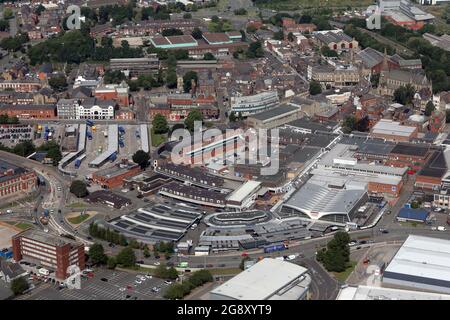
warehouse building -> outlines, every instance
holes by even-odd
[[[303,300],[307,299],[311,278],[308,274],[306,268],[289,262],[269,258],[265,258],[221,285],[210,292],[210,300]]]
[[[450,294],[450,241],[442,239],[414,235],[410,235],[396,254],[384,272],[382,280],[384,284],[391,286],[398,286],[442,293]]]
[[[303,113],[300,108],[287,104],[283,104],[279,106],[270,110],[265,111],[248,117],[247,122],[249,126],[259,129],[269,129],[281,126],[292,121],[299,119]]]
[[[336,300],[450,300],[450,295],[433,293],[409,290],[404,290],[389,288],[370,286],[363,286],[361,285],[356,287],[352,286],[347,287],[341,290]]]
[[[378,138],[400,142],[401,141],[407,142],[412,140],[413,138],[417,138],[418,131],[417,127],[411,126],[407,126],[403,125],[398,122],[392,120],[386,119],[381,119],[372,127],[370,135],[373,137]]]

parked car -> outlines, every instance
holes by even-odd
[[[173,284],[172,283],[172,281],[168,280],[166,280],[163,282],[167,285]]]
[[[108,282],[108,279],[106,278],[101,278],[100,280],[104,282]]]

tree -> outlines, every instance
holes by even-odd
[[[134,251],[131,247],[127,247],[123,249],[122,249],[116,257],[116,262],[124,267],[131,267],[135,265],[136,261],[136,257]]]
[[[435,107],[432,101],[429,101],[426,105],[425,112],[425,116],[431,116],[431,115],[436,108]]]
[[[70,188],[70,192],[74,194],[76,197],[81,198],[82,198],[88,195],[88,191],[85,182],[80,180],[74,180],[71,184]]]
[[[101,46],[104,47],[108,47],[112,48],[113,46],[113,40],[112,38],[107,36],[103,36],[101,39]]]
[[[148,153],[142,150],[139,150],[135,152],[132,157],[133,162],[139,164],[142,169],[146,168],[150,159],[150,157]]]
[[[318,261],[322,262],[327,271],[340,272],[344,271],[347,267],[349,261],[350,255],[350,250],[348,244],[351,239],[347,232],[339,231],[334,236],[332,240],[327,243],[327,248],[323,250],[318,252],[317,257]]]
[[[354,116],[348,116],[344,119],[343,126],[343,132],[348,134],[349,133],[356,129],[357,120],[356,119]]]
[[[245,8],[241,8],[234,10],[234,14],[237,15],[247,15],[248,12],[247,11]]]
[[[446,110],[446,123],[450,123],[450,110]]]
[[[191,91],[193,81],[196,85],[198,82],[198,74],[194,71],[188,71],[183,77],[183,88],[185,93],[187,93]]]
[[[145,258],[149,258],[151,255],[149,249],[147,245],[145,245],[143,250],[143,254]]]
[[[311,82],[310,80],[309,93],[312,95],[316,95],[321,93],[322,91],[321,85],[317,81],[313,80]]]
[[[89,251],[89,255],[90,261],[94,264],[105,264],[108,262],[108,258],[104,252],[104,249],[101,243],[95,243],[90,247]]]
[[[248,25],[246,29],[247,33],[255,33],[257,30],[256,26],[252,25]]]
[[[245,262],[251,260],[251,258],[247,256],[246,256],[242,258],[240,263],[239,268],[242,270],[244,270],[245,266]]]
[[[214,60],[216,59],[214,55],[212,53],[208,52],[204,54],[203,59],[204,60]]]
[[[168,29],[164,29],[162,32],[162,36],[170,36],[183,35],[183,32],[179,29],[174,28],[170,28]]]
[[[178,272],[174,267],[170,267],[167,271],[166,273],[166,277],[169,279],[174,280],[178,278]]]
[[[113,257],[108,257],[107,264],[108,269],[115,269],[115,268],[117,264],[116,259]]]
[[[186,13],[183,15],[183,19],[191,19],[192,18],[192,14],[190,13]]]
[[[53,77],[48,80],[50,87],[56,91],[62,92],[63,91],[67,88],[68,84],[65,76],[56,76],[58,77]]]
[[[181,299],[187,294],[186,289],[182,284],[177,283],[172,285],[165,291],[164,296],[164,298],[167,299],[172,300]]]
[[[330,49],[328,46],[324,45],[321,49],[321,53],[326,57],[338,57],[338,53],[334,50]]]
[[[15,295],[19,295],[29,288],[29,285],[27,281],[24,277],[20,277],[13,280],[12,279],[11,285],[11,289],[14,294]]]
[[[162,134],[167,133],[169,129],[166,117],[160,114],[156,114],[152,122],[153,129],[155,134]]]
[[[274,33],[272,39],[277,40],[283,40],[284,38],[284,34],[282,30],[279,31]]]
[[[12,19],[14,15],[12,9],[10,8],[5,8],[3,12],[3,18],[7,20]]]
[[[411,104],[413,100],[415,94],[415,90],[413,86],[409,84],[405,85],[407,86],[401,86],[394,91],[394,101],[401,104],[406,105]]]
[[[0,31],[2,32],[9,31],[9,26],[10,28],[9,22],[6,20],[1,19],[0,22]]]
[[[295,40],[294,35],[292,32],[289,32],[287,37],[288,41],[293,42]]]
[[[231,122],[235,122],[237,120],[236,113],[233,111],[231,111],[229,117],[229,121]]]
[[[254,58],[263,57],[264,55],[264,51],[262,47],[262,43],[260,41],[256,41],[251,43],[250,44],[248,49],[246,52],[246,56],[249,58]]]
[[[192,32],[191,34],[193,38],[199,40],[197,39],[202,39],[202,35],[203,35],[201,30],[197,27],[195,27]]]
[[[201,112],[197,110],[190,111],[184,122],[185,126],[185,128],[191,132],[195,131],[194,130],[194,126],[196,121],[202,121],[203,119],[202,114]]]

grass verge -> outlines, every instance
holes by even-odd
[[[345,271],[341,272],[333,272],[333,274],[338,281],[344,283],[347,279],[351,273],[355,268],[357,264],[357,262],[355,261],[350,261]]]
[[[151,142],[153,147],[156,147],[163,143],[167,140],[166,136],[161,134],[155,134],[152,127],[151,132]]]
[[[73,217],[66,219],[72,224],[79,224],[81,223],[90,217],[90,215],[88,214],[84,214],[74,217]]]

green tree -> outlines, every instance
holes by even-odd
[[[145,245],[143,250],[143,254],[145,258],[149,258],[151,255],[149,249],[147,245]]]
[[[295,40],[294,35],[292,32],[289,32],[287,37],[288,41],[293,42]]]
[[[76,197],[80,198],[84,197],[88,195],[88,191],[85,182],[80,180],[74,180],[71,184],[70,188],[70,192],[76,196]]]
[[[322,89],[320,83],[314,80],[312,80],[311,82],[310,80],[309,93],[312,95],[316,95],[321,93],[322,91]]]
[[[178,278],[178,272],[174,267],[170,267],[167,271],[166,273],[166,277],[169,279],[174,280]]]
[[[197,110],[190,111],[184,122],[185,126],[185,128],[191,132],[195,131],[194,130],[194,125],[196,121],[203,121],[203,117],[201,112]]]
[[[246,56],[251,59],[254,58],[263,57],[264,55],[264,51],[262,47],[262,43],[260,41],[256,41],[251,43],[250,44],[248,49],[246,52]]]
[[[195,27],[192,32],[191,34],[193,38],[198,39],[196,40],[201,39],[202,39],[203,34],[201,30],[197,27]]]
[[[208,52],[204,54],[203,59],[204,60],[214,60],[216,59],[214,55],[212,53]]]
[[[274,33],[272,39],[277,40],[283,40],[284,38],[284,34],[282,30],[279,31]]]
[[[450,110],[446,110],[446,123],[450,123]]]
[[[13,279],[11,282],[11,290],[16,296],[21,294],[30,287],[27,281],[24,277],[20,277],[20,278]]]
[[[326,57],[338,57],[338,53],[334,50],[330,49],[328,46],[324,45],[321,49],[321,53]]]
[[[343,126],[343,132],[348,134],[349,133],[356,129],[357,121],[355,117],[353,116],[348,116],[344,119]]]
[[[257,30],[257,28],[253,25],[248,25],[246,29],[247,33],[255,33]]]
[[[242,270],[244,270],[245,266],[245,262],[251,260],[251,258],[247,256],[246,256],[242,258],[240,263],[239,268]]]
[[[104,252],[104,249],[102,244],[98,243],[94,243],[90,248],[89,251],[89,255],[90,261],[94,264],[105,264],[108,262],[108,258]]]
[[[162,36],[170,36],[183,35],[183,32],[179,29],[174,28],[170,28],[168,29],[164,29],[162,32]]]
[[[48,83],[53,90],[61,92],[67,89],[67,81],[65,76],[59,76],[57,77],[53,77],[48,80]]]
[[[5,8],[3,12],[3,18],[7,20],[12,19],[14,15],[12,9],[10,8]]]
[[[185,93],[187,93],[191,91],[193,81],[196,85],[198,82],[198,74],[194,71],[188,71],[183,77],[183,88]]]
[[[405,85],[407,86],[401,86],[394,91],[394,101],[401,104],[406,105],[411,104],[413,100],[415,92],[415,90],[413,86],[409,84]]]
[[[190,13],[185,13],[183,16],[184,19],[191,19],[192,18],[192,14]]]
[[[2,32],[9,31],[9,28],[10,26],[8,21],[3,19],[0,19],[0,31]]]
[[[431,115],[436,108],[435,107],[432,101],[429,101],[426,105],[425,112],[425,116],[431,116]]]
[[[108,257],[107,264],[108,269],[115,269],[117,264],[116,258],[112,257]]]
[[[164,296],[165,299],[174,300],[181,299],[187,294],[186,289],[183,285],[177,283],[172,285],[165,291]]]
[[[317,257],[318,261],[322,262],[327,271],[334,272],[340,272],[344,271],[347,267],[349,260],[350,254],[350,250],[348,244],[351,239],[347,232],[339,231],[334,235],[333,239],[329,241],[325,250],[318,252]]]
[[[131,247],[126,247],[120,251],[116,257],[116,262],[124,267],[131,267],[135,266],[136,262],[136,257],[134,251]]]
[[[160,114],[156,114],[152,122],[153,129],[156,134],[162,134],[167,133],[169,129],[166,117]]]
[[[247,11],[245,8],[241,8],[234,10],[234,14],[237,15],[247,15],[248,12]]]
[[[133,162],[139,164],[142,169],[146,168],[150,159],[150,157],[148,153],[142,150],[139,150],[135,152],[132,157]]]

